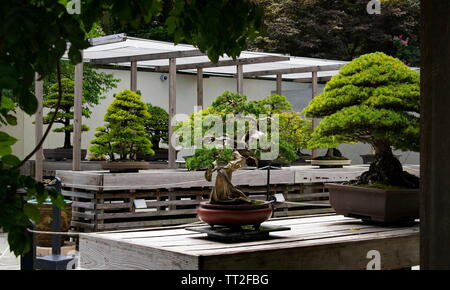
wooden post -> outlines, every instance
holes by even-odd
[[[236,70],[237,84],[237,93],[242,94],[243,94],[243,65],[240,65],[240,64],[236,66]]]
[[[282,91],[282,74],[277,74],[276,77],[276,93],[277,95],[281,95]]]
[[[130,73],[130,90],[134,91],[135,93],[137,90],[137,61],[133,61],[131,62]]]
[[[36,72],[35,77],[35,94],[38,104],[38,108],[35,117],[35,144],[37,145],[43,137],[43,80],[39,80],[40,76]],[[36,150],[35,157],[35,180],[39,181],[43,181],[43,150],[42,145],[37,152]]]
[[[171,138],[173,134],[172,120],[176,113],[176,58],[170,58],[169,61],[169,141],[168,162],[169,168],[176,168],[176,151],[172,143]]]
[[[81,170],[81,136],[82,114],[82,104],[83,82],[83,61],[75,65],[75,77],[74,81],[75,85],[74,90],[74,113],[73,128],[74,126],[73,135],[73,151],[72,170],[77,171]]]
[[[313,98],[317,95],[318,89],[318,79],[317,72],[312,72],[312,83],[311,81],[312,87],[312,98]],[[312,121],[312,125],[313,129],[316,128],[318,119],[313,118]],[[317,149],[313,149],[311,153],[312,158],[318,157],[317,156]]]
[[[420,222],[421,245],[420,262],[421,270],[450,270],[450,196],[448,192],[450,185],[450,164],[448,160],[450,156],[450,130],[450,115],[448,111],[450,104],[449,94],[450,90],[450,23],[447,18],[450,13],[450,5],[449,1],[429,0],[421,0],[421,96],[420,105],[421,135],[420,156],[421,196],[420,203],[421,207]]]
[[[203,68],[198,68],[197,71],[197,106],[202,107],[203,107]]]

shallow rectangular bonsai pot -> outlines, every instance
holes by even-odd
[[[331,206],[335,209],[336,213],[349,217],[359,218],[365,221],[388,223],[394,223],[409,222],[419,218],[419,189],[411,189],[389,190],[374,188],[327,183],[325,187],[329,189]]]

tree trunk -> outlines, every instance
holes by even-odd
[[[72,148],[71,143],[71,132],[69,131],[64,131],[65,136],[64,141],[64,146],[62,147],[67,148]],[[64,122],[64,126],[66,126],[70,125],[69,120],[67,120]]]
[[[399,160],[393,155],[389,142],[380,141],[378,142],[374,142],[372,145],[375,150],[375,161],[371,163],[369,170],[363,173],[357,180],[356,184],[370,184],[379,183],[387,185],[398,186],[409,188],[419,188],[419,178],[403,170],[403,167]]]

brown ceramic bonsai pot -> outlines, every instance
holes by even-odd
[[[326,187],[329,189],[331,206],[335,209],[336,213],[349,217],[359,218],[367,222],[395,223],[410,222],[419,218],[419,189],[408,189],[390,190],[347,185],[333,184],[326,184]]]
[[[149,169],[149,164],[148,162],[140,161],[110,161],[108,162],[103,162],[101,166],[104,170],[108,170],[112,173],[126,173],[139,172],[139,170]]]
[[[272,210],[270,202],[264,202],[260,204],[248,204],[236,205],[216,204],[212,204],[208,202],[202,202],[197,209],[198,218],[211,226],[220,225],[234,227],[239,227],[245,225],[253,225],[257,229],[259,228],[260,224],[269,219],[272,213]]]

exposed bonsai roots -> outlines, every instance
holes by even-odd
[[[358,179],[355,184],[369,184],[380,183],[394,186],[398,186],[408,188],[419,188],[419,178],[416,176],[404,171],[402,165],[398,159],[390,151],[389,153],[385,152],[387,154],[379,155],[381,154],[376,154],[374,162],[370,165],[369,171],[364,172]]]

